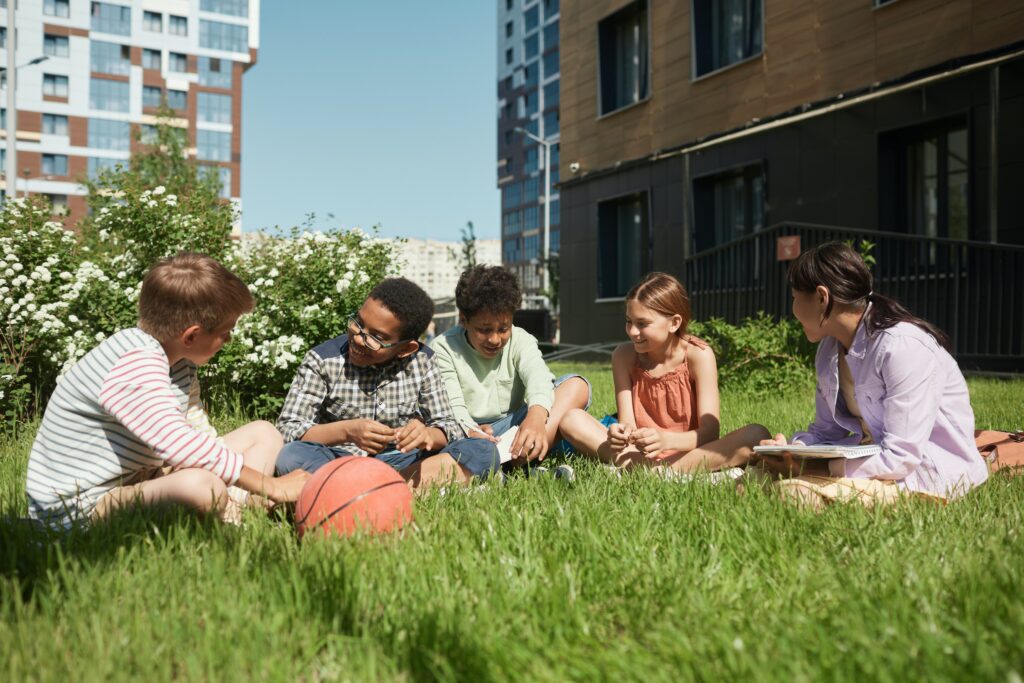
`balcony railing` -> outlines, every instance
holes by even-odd
[[[789,262],[777,260],[777,242],[780,237],[799,236],[802,250],[827,241],[869,240],[876,245],[870,253],[877,259],[872,268],[875,291],[896,298],[915,314],[938,325],[950,335],[957,359],[964,368],[1000,371],[1024,372],[1024,247],[787,222],[694,255],[686,261],[686,280],[696,320],[717,317],[735,323],[762,310],[777,317],[790,316],[791,296],[787,282]]]

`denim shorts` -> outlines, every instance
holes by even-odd
[[[514,411],[512,411],[493,421],[481,424],[490,424],[494,436],[498,437],[508,431],[511,427],[520,425],[527,415],[528,410],[528,406],[524,404]],[[589,409],[592,399],[592,388],[589,381],[581,375],[577,374],[565,374],[553,380],[553,386],[556,388],[570,379],[574,378],[578,378],[582,380],[587,384],[588,392],[587,403],[585,409]]]
[[[275,469],[278,477],[300,468],[311,473],[340,457],[358,455],[349,448],[327,446],[316,442],[294,441],[285,445],[278,456]],[[496,447],[490,440],[475,438],[464,438],[453,441],[440,451],[447,453],[474,476],[483,479],[500,468],[500,457]],[[419,461],[436,454],[437,451],[416,450],[406,453],[395,450],[389,450],[369,457],[382,461],[398,471],[403,470]]]

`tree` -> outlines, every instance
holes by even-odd
[[[468,221],[465,228],[462,229],[462,252],[461,257],[463,270],[473,267],[477,264],[477,260],[476,239],[474,225],[472,221]]]

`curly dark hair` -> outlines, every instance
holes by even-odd
[[[400,335],[402,340],[417,340],[426,330],[434,314],[434,303],[423,289],[408,279],[399,277],[386,279],[380,282],[370,293],[368,297],[378,301],[396,317],[401,324]]]
[[[497,314],[506,313],[512,314],[519,309],[522,301],[522,293],[516,276],[507,268],[499,266],[474,265],[463,272],[456,287],[456,304],[460,313],[468,319],[482,311],[486,311]]]

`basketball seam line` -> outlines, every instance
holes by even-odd
[[[309,508],[300,520],[296,521],[296,525],[300,525],[304,524],[309,515],[315,507],[315,505],[323,489],[334,475],[346,465],[356,461],[355,458],[359,456],[348,456],[354,459],[343,463],[334,469],[324,480],[314,496]]]
[[[395,481],[379,485],[368,490],[351,499],[339,507],[323,517],[313,528],[314,530],[320,527],[326,522],[330,520],[333,516],[347,507],[361,500],[371,494],[386,487],[397,485],[407,485],[405,481]]]

